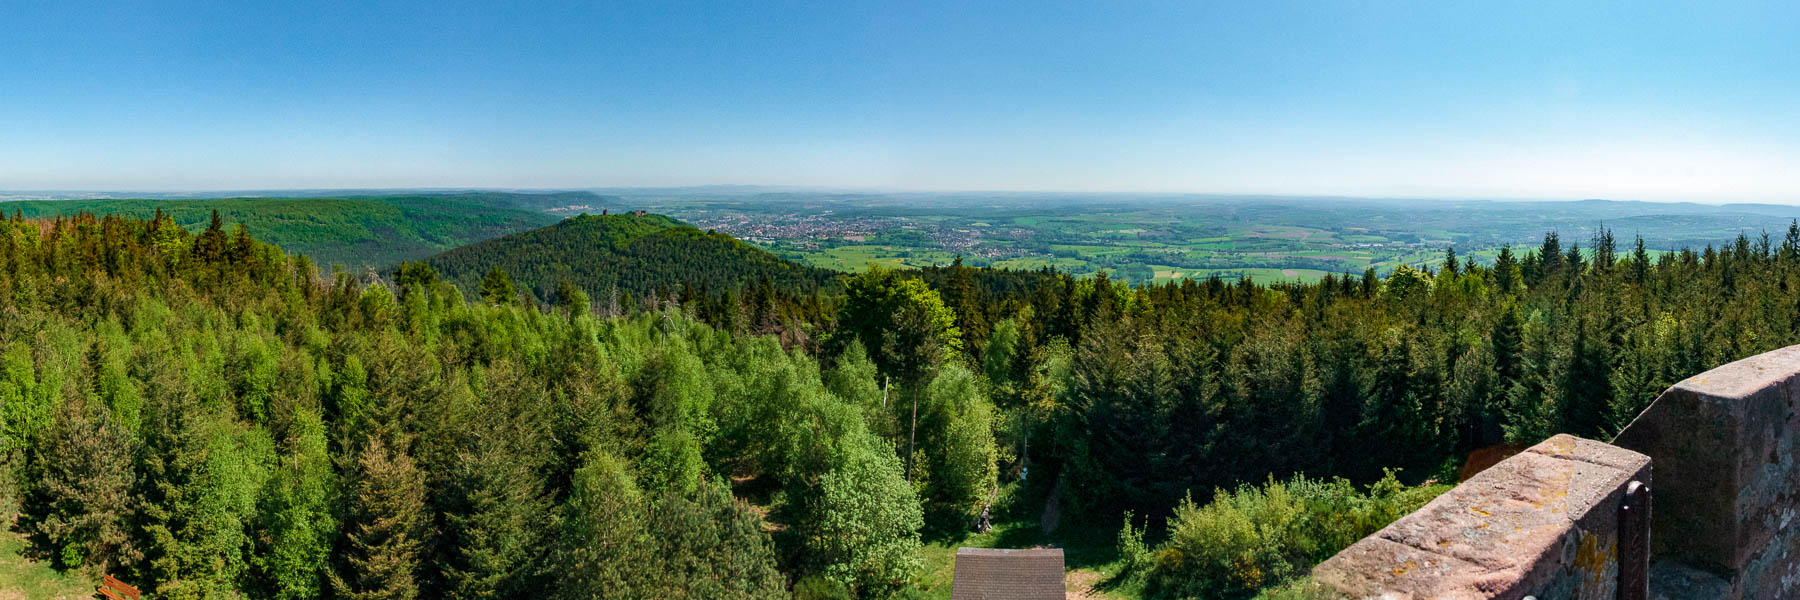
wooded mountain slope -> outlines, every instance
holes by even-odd
[[[781,312],[763,294],[717,294],[600,314],[577,292],[535,305],[486,280],[476,302],[420,262],[383,278],[331,275],[222,224],[192,234],[173,221],[84,217],[0,223],[0,495],[17,499],[35,547],[62,565],[119,572],[163,598],[563,597],[872,598],[944,591],[919,578],[928,545],[957,545],[985,508],[1004,526],[1035,528],[1047,490],[1059,489],[1063,527],[1117,527],[1121,513],[1153,516],[1120,532],[1113,587],[1161,598],[1247,598],[1304,573],[1309,565],[1429,498],[1401,482],[1450,481],[1464,452],[1499,442],[1533,442],[1558,432],[1607,437],[1672,382],[1730,360],[1800,341],[1800,222],[1779,239],[1739,237],[1720,246],[1653,255],[1636,240],[1624,250],[1606,229],[1579,245],[1554,233],[1523,254],[1506,247],[1491,265],[1446,252],[1438,266],[1266,286],[1218,279],[1133,287],[1105,277],[947,267],[916,272],[873,269],[797,301],[813,309]],[[576,219],[534,250],[549,258],[624,247],[633,274],[705,279],[709,266],[740,275],[741,245],[651,216]],[[715,252],[638,251],[661,235]]]
[[[166,217],[153,221],[87,215],[60,222],[0,221],[0,468],[0,507],[23,507],[22,527],[58,566],[112,572],[158,598],[784,598],[796,578],[874,598],[903,589],[917,567],[922,504],[890,444],[866,428],[864,413],[883,409],[868,359],[848,358],[828,383],[814,358],[784,351],[772,338],[722,333],[674,309],[603,319],[574,310],[539,311],[506,298],[471,303],[446,282],[413,283],[399,292],[343,274],[325,279],[309,262],[218,226],[191,235]],[[727,475],[747,479],[765,498],[757,509],[734,497]]]
[[[540,199],[536,195],[484,192],[471,194],[370,196],[331,198],[238,198],[178,200],[134,199],[35,201],[0,203],[5,213],[36,219],[85,213],[114,214],[148,220],[160,210],[180,226],[194,233],[208,226],[214,209],[226,223],[243,224],[252,236],[293,253],[305,254],[321,265],[342,264],[355,270],[389,267],[405,260],[416,260],[447,249],[553,223],[558,217],[538,210],[522,210],[514,206],[536,202],[577,202],[600,198],[591,194]]]
[[[739,289],[766,280],[779,289],[804,292],[830,285],[837,273],[790,262],[724,234],[700,231],[677,220],[656,214],[581,215],[550,226],[443,252],[424,261],[468,292],[479,288],[482,278],[496,267],[509,275],[520,291],[540,301],[553,300],[557,286],[567,281],[597,299],[606,299],[614,292],[638,297],[659,294],[665,297],[686,287],[715,291]]]

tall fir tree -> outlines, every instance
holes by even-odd
[[[134,438],[106,409],[79,393],[72,393],[58,406],[55,418],[44,434],[37,456],[39,485],[32,496],[34,506],[25,507],[37,520],[36,531],[45,537],[58,563],[66,568],[95,567],[106,573],[142,559],[128,528],[135,522],[133,451]]]
[[[369,440],[357,455],[345,515],[345,536],[340,554],[344,567],[328,576],[337,595],[352,600],[412,600],[419,596],[419,581],[427,521],[425,502],[425,477],[411,457],[398,447],[377,437]]]

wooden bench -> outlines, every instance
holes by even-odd
[[[102,585],[98,589],[99,593],[113,600],[140,600],[141,594],[139,589],[123,582],[108,574],[103,577]]]

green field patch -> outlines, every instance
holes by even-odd
[[[1074,258],[1050,257],[1028,257],[1022,258],[995,260],[990,266],[994,268],[1020,270],[1037,270],[1046,267],[1053,267],[1061,271],[1074,272],[1081,272],[1089,269],[1088,263],[1082,259]]]
[[[1281,281],[1317,282],[1331,272],[1312,269],[1254,268],[1194,269],[1192,273],[1187,274],[1188,278],[1205,278],[1216,274],[1222,278],[1234,281],[1242,277],[1248,277],[1259,283],[1270,283]]]
[[[1051,245],[1052,251],[1063,251],[1072,252],[1086,256],[1100,256],[1124,254],[1130,252],[1130,248],[1120,246],[1100,245],[1068,245],[1057,244]]]
[[[1299,227],[1273,226],[1266,226],[1245,230],[1241,234],[1234,232],[1234,236],[1257,238],[1269,238],[1289,240],[1306,240],[1317,237],[1320,241],[1332,237],[1330,232],[1318,229]]]
[[[1149,265],[1153,273],[1152,283],[1164,283],[1181,280],[1192,274],[1193,269],[1189,269],[1167,265],[1153,265]]]
[[[804,252],[800,254],[806,263],[817,267],[847,272],[862,272],[872,264],[888,268],[915,268],[951,262],[956,257],[952,253],[934,250],[910,250],[893,246],[871,245],[847,245]]]

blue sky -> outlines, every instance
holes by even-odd
[[[1125,191],[1800,202],[1800,3],[1512,2],[1074,2],[411,3],[65,2],[0,4],[0,189],[189,189],[454,186],[555,187],[753,184],[912,189]]]

